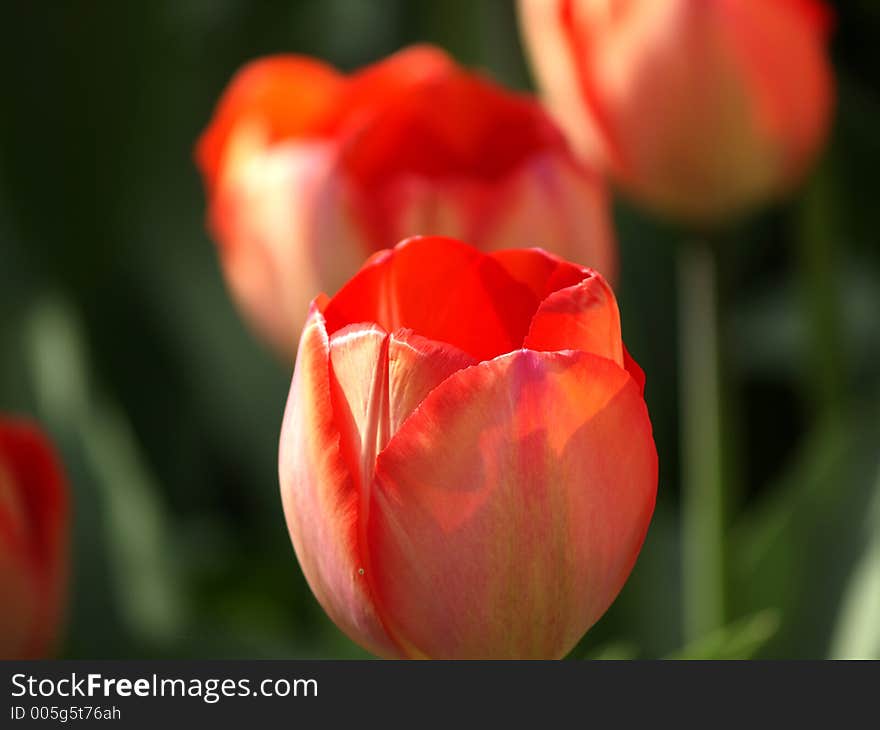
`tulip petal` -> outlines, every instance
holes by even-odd
[[[828,17],[824,4],[809,0],[783,0],[764,2],[682,0],[621,2],[595,2],[591,0],[520,0],[521,26],[538,80],[549,106],[582,156],[609,171],[630,194],[659,210],[705,226],[782,193],[801,178],[827,133],[833,90],[826,48]]]
[[[572,286],[582,281],[586,274],[584,267],[569,262],[540,248],[512,248],[504,250],[496,251],[490,254],[493,259],[499,262],[508,274],[517,281],[529,287],[539,303],[550,294],[560,289]]]
[[[460,72],[451,57],[441,49],[428,45],[415,45],[402,49],[383,60],[358,71],[349,77],[340,102],[339,114],[346,126],[372,121],[374,115],[397,99],[404,98],[420,85],[435,79],[441,79]]]
[[[435,49],[418,48],[395,55],[389,60],[352,78],[352,98],[365,96],[357,77],[389,77],[384,83],[367,84],[368,99],[351,102],[366,109],[348,115],[365,123],[348,127],[352,132],[341,139],[341,164],[360,192],[359,216],[369,228],[377,249],[388,247],[404,237],[423,232],[451,236],[477,242],[482,250],[529,245],[546,238],[545,246],[559,245],[561,252],[576,248],[580,254],[606,256],[609,241],[592,233],[607,222],[608,214],[600,185],[582,171],[566,176],[562,168],[573,170],[570,153],[562,135],[534,98],[507,91],[481,76],[451,64],[444,53],[445,66],[437,63]],[[567,201],[579,200],[579,227],[558,234],[569,225]],[[421,57],[425,55],[428,71],[419,71]]]
[[[571,144],[582,158],[601,165],[608,157],[619,153],[601,109],[595,102],[596,95],[590,83],[590,78],[583,73],[576,54],[579,49],[574,46],[571,31],[573,16],[576,11],[568,0],[557,2],[545,0],[519,0],[519,24],[536,79],[547,106],[565,132]]]
[[[780,2],[765,4],[748,4],[724,2],[722,17],[717,22],[725,25],[728,51],[741,69],[744,83],[752,90],[754,111],[752,115],[756,132],[782,153],[782,166],[788,179],[799,180],[806,166],[811,163],[817,147],[817,141],[826,138],[830,119],[833,84],[825,53],[830,15],[828,7],[811,0],[784,0]],[[780,37],[785,39],[784,45],[780,45]]]
[[[456,373],[435,389],[379,455],[367,534],[375,591],[381,598],[388,625],[408,642],[407,654],[442,658],[542,658],[563,656],[610,605],[630,572],[645,536],[656,497],[657,458],[646,408],[637,386],[627,372],[607,359],[584,353],[544,353],[522,350]]]
[[[404,329],[390,334],[375,325],[351,325],[330,336],[330,355],[333,385],[333,404],[336,421],[342,435],[343,448],[353,473],[360,474],[361,484],[370,488],[376,457],[405,421],[431,391],[453,373],[476,363],[474,358],[446,344],[432,341]]]
[[[389,251],[373,256],[357,275],[349,281],[331,301],[325,311],[328,332],[332,333],[350,324],[361,322],[375,322],[388,332],[409,328],[424,337],[449,344],[479,360],[486,360],[518,348],[521,344],[537,306],[537,300],[528,288],[511,277],[497,261],[458,241],[437,237],[415,237]]]
[[[440,73],[424,74],[411,81],[412,75],[396,79],[390,86],[396,93],[379,93],[382,102],[381,113],[370,120],[372,127],[343,151],[346,169],[367,188],[379,188],[402,173],[420,175],[430,178],[452,178],[456,176],[487,181],[497,180],[506,176],[530,156],[548,152],[564,153],[568,149],[562,134],[532,97],[507,91],[481,76],[450,65]]]
[[[640,392],[644,395],[646,381],[646,377],[644,371],[632,357],[625,346],[623,348],[623,365],[624,367],[636,383],[639,388]]]
[[[327,145],[290,142],[269,146],[256,131],[241,127],[233,138],[227,164],[211,208],[211,223],[227,282],[240,308],[256,330],[292,359],[312,295],[323,288],[332,293],[342,286],[350,272],[356,271],[370,247],[351,212],[347,192],[338,177],[333,149]]]
[[[490,205],[484,205],[479,214],[471,216],[474,226],[464,240],[480,240],[482,250],[490,251],[538,246],[565,258],[585,263],[601,272],[608,279],[613,281],[617,273],[617,253],[611,213],[605,188],[598,176],[587,168],[575,162],[567,150],[550,150],[534,153],[502,183],[497,185]]]
[[[303,337],[282,433],[279,466],[285,512],[295,548],[306,577],[321,605],[346,634],[369,650],[382,656],[396,656],[401,653],[383,625],[382,610],[372,591],[369,555],[363,549],[365,524],[368,516],[376,455],[428,393],[451,374],[476,362],[471,357],[445,344],[433,342],[405,330],[389,334],[374,325],[353,325],[327,338],[320,313],[314,308]]]
[[[326,126],[330,114],[343,87],[344,78],[328,65],[307,57],[291,55],[277,55],[256,60],[243,67],[235,76],[218,105],[213,121],[197,142],[196,158],[210,190],[214,188],[222,170],[230,139],[240,125],[256,125],[264,130],[269,144],[305,136],[314,136]]]
[[[599,355],[612,360],[622,366],[624,362],[620,320],[616,299],[609,285],[597,272],[587,271],[584,279],[577,284],[554,292],[542,301],[532,321],[529,332],[524,341],[524,347],[541,351],[575,349]]]
[[[67,502],[65,481],[61,467],[49,442],[37,428],[23,421],[0,419],[0,586],[14,599],[0,602],[0,658],[43,658],[51,648],[58,630],[63,609],[67,569]]]
[[[314,307],[302,335],[281,434],[279,452],[279,475],[284,512],[294,547],[304,574],[315,596],[333,621],[351,638],[375,654],[386,656],[398,656],[400,652],[385,630],[375,608],[368,583],[359,571],[362,567],[359,555],[359,524],[360,497],[356,479],[342,453],[332,406],[329,344],[322,315]]]
[[[50,644],[43,635],[44,629],[43,623],[38,617],[42,606],[48,605],[41,592],[30,565],[4,546],[0,550],[0,583],[3,587],[3,604],[0,615],[0,660],[45,658],[44,648]]]
[[[534,97],[506,90],[482,75],[461,68],[442,50],[416,45],[348,76],[324,64],[301,56],[274,56],[250,63],[230,83],[197,146],[196,155],[209,196],[209,225],[219,247],[225,276],[242,311],[255,329],[285,355],[293,356],[310,297],[321,289],[333,295],[369,253],[389,247],[407,236],[426,232],[468,239],[483,251],[540,244],[614,274],[616,257],[603,181],[575,160],[561,131]],[[511,291],[516,288],[490,260],[457,256],[465,274],[449,278],[461,303],[454,308],[458,320],[477,320],[471,313],[492,308],[488,323],[466,327],[424,326],[427,318],[437,324],[433,303],[401,308],[407,318],[379,323],[389,332],[405,326],[486,360],[520,346],[537,302],[523,302]],[[400,255],[414,265],[391,268],[439,267],[437,261]],[[372,318],[365,315],[335,323],[332,307],[327,317],[332,329]],[[439,268],[438,287],[457,264]],[[433,298],[430,290],[415,298]]]

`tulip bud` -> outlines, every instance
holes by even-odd
[[[722,220],[786,192],[804,175],[826,136],[832,104],[833,82],[826,51],[829,17],[826,6],[817,0],[519,0],[521,26],[538,82],[553,113],[581,155],[611,173],[625,190],[647,205],[688,222],[705,225]]]
[[[66,484],[58,461],[47,438],[33,425],[0,417],[0,659],[26,659],[47,657],[53,647],[61,624],[67,573],[67,528],[68,514]]]
[[[483,253],[454,239],[414,238],[373,256],[331,300],[321,295],[313,301],[301,339],[280,439],[279,470],[283,506],[295,551],[312,591],[329,615],[349,637],[379,656],[419,658],[557,658],[565,655],[614,600],[635,563],[652,515],[657,487],[657,457],[643,394],[643,373],[624,350],[615,295],[600,274],[536,249]]]
[[[254,61],[238,73],[223,96],[212,121],[198,143],[197,158],[206,183],[209,200],[209,220],[228,284],[250,322],[283,353],[292,354],[310,298],[315,291],[335,292],[371,254],[413,234],[441,234],[467,238],[486,251],[506,246],[541,246],[615,275],[616,254],[604,187],[594,174],[574,159],[561,133],[533,97],[506,91],[483,76],[463,70],[440,50],[415,46],[347,77],[320,62],[297,56],[280,56]]]

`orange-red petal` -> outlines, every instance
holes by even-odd
[[[211,123],[199,139],[196,148],[196,158],[211,192],[221,173],[230,138],[243,126],[253,125],[259,128],[268,143],[303,136],[317,136],[325,132],[337,107],[337,99],[343,88],[344,78],[328,65],[309,57],[290,55],[278,55],[255,60],[238,71],[221,98]]]
[[[0,604],[0,658],[45,658],[56,639],[64,610],[67,569],[68,505],[66,480],[53,448],[43,433],[29,422],[0,417],[0,584],[9,592]]]
[[[404,330],[390,334],[375,325],[352,325],[327,337],[322,316],[315,306],[303,334],[281,438],[279,470],[286,519],[302,569],[316,597],[333,620],[355,641],[379,656],[394,657],[403,653],[396,638],[388,633],[381,604],[372,587],[371,561],[365,536],[376,455],[432,389],[455,372],[474,363],[473,358],[445,344],[433,342]]]
[[[531,248],[525,249],[512,248],[494,252],[490,254],[493,259],[499,262],[508,274],[517,281],[529,287],[538,302],[542,301],[552,292],[578,283],[583,280],[586,271],[583,267],[560,258],[539,248]]]
[[[421,336],[449,344],[479,360],[489,359],[520,347],[538,303],[531,290],[511,277],[497,261],[458,241],[436,237],[416,237],[376,255],[335,296],[325,310],[328,332],[332,333],[352,323],[374,322],[390,333],[400,328],[411,329]]]
[[[450,56],[440,49],[429,45],[414,45],[403,49],[376,63],[365,67],[347,77],[345,91],[339,100],[338,112],[339,122],[338,132],[342,126],[348,130],[373,119],[374,115],[422,84],[460,71]]]
[[[579,283],[550,293],[541,303],[532,320],[529,331],[524,341],[524,347],[541,351],[549,351],[571,349],[603,356],[622,366],[624,362],[620,320],[616,299],[609,285],[598,273],[588,270]]]
[[[399,649],[384,629],[363,574],[359,551],[359,522],[360,498],[357,480],[343,455],[339,430],[334,419],[329,344],[322,315],[314,306],[302,335],[281,434],[279,452],[279,474],[283,507],[290,535],[303,572],[314,594],[331,619],[351,638],[375,654],[392,657],[400,655]]]
[[[375,324],[355,324],[335,332],[329,339],[334,414],[342,439],[342,447],[353,473],[358,474],[361,491],[369,491],[376,457],[409,416],[434,388],[455,372],[476,363],[475,359],[447,344],[427,339],[407,330],[398,330],[390,334]]]
[[[627,372],[609,360],[584,353],[541,353],[524,350],[458,372],[435,389],[392,439],[378,459],[367,532],[373,570],[372,581],[392,632],[404,638],[407,654],[437,658],[542,658],[563,656],[608,607],[629,575],[645,535],[654,505],[657,482],[657,459],[647,412],[638,387]]]

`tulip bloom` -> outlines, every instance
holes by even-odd
[[[55,642],[62,617],[67,569],[67,523],[68,515],[66,485],[59,463],[47,438],[33,425],[0,417],[0,597],[0,658],[13,659],[41,658],[47,656]]]
[[[540,246],[614,275],[616,256],[604,187],[595,175],[574,159],[562,134],[534,98],[506,91],[483,76],[465,71],[439,50],[418,45],[346,77],[320,61],[298,56],[277,56],[256,61],[243,68],[231,82],[197,148],[197,159],[205,180],[210,204],[209,220],[229,287],[249,321],[282,352],[292,355],[311,296],[317,291],[335,292],[371,254],[414,234],[440,234],[466,238],[486,251],[508,246]]]
[[[520,0],[521,25],[536,76],[549,106],[581,155],[610,171],[628,192],[653,208],[696,224],[716,222],[785,192],[802,177],[826,136],[832,104],[832,77],[826,50],[829,21],[827,6],[817,0]]]
[[[281,435],[279,470],[284,511],[296,553],[309,584],[327,613],[348,636],[378,656],[419,658],[556,658],[565,655],[614,600],[634,565],[652,515],[657,487],[657,458],[643,392],[643,374],[624,349],[616,300],[600,274],[536,249],[483,253],[454,239],[415,238],[376,254],[331,300],[322,295],[314,300],[302,335]]]

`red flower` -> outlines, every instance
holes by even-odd
[[[804,175],[826,136],[832,104],[833,81],[826,51],[829,17],[825,4],[815,0],[520,0],[521,24],[536,76],[556,117],[582,155],[610,171],[627,191],[654,208],[699,224],[722,219],[785,192]]]
[[[611,289],[599,274],[536,249],[500,251],[487,255],[449,238],[415,238],[375,255],[331,300],[321,295],[314,301],[301,339],[280,441],[279,471],[285,515],[302,569],[317,599],[342,630],[368,650],[386,657],[476,658],[551,658],[565,655],[614,600],[634,564],[652,515],[657,487],[657,458],[642,390],[644,376],[623,347],[617,305]]]
[[[44,434],[32,424],[0,417],[0,584],[3,598],[0,602],[0,658],[17,659],[46,657],[54,646],[63,613],[67,571],[67,546],[68,512],[66,483],[53,449]]]
[[[355,272],[367,256],[409,235],[429,233],[465,237],[486,251],[506,246],[540,245],[614,275],[616,256],[604,190],[599,180],[572,158],[564,138],[534,98],[506,91],[480,75],[464,71],[438,49],[415,46],[347,77],[313,59],[282,55],[253,62],[238,73],[223,96],[212,121],[198,143],[197,158],[206,182],[210,203],[210,226],[220,246],[221,261],[230,287],[250,321],[281,350],[292,354],[309,300],[315,291],[335,291]]]

